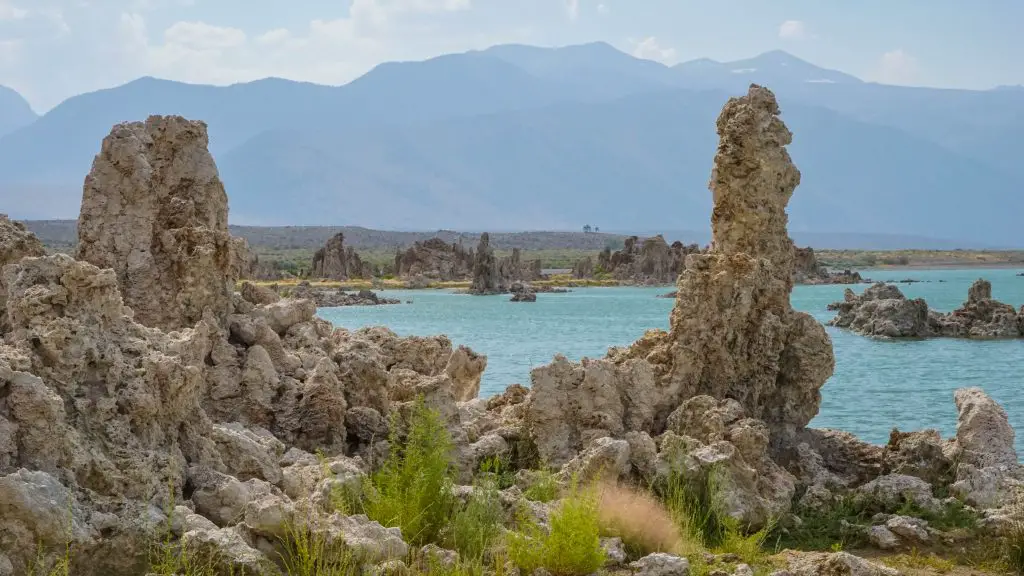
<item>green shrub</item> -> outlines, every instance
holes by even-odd
[[[599,513],[596,494],[593,490],[580,490],[574,485],[570,495],[562,501],[550,516],[550,532],[545,533],[532,519],[521,519],[521,533],[510,533],[508,541],[509,557],[517,567],[528,573],[542,567],[556,576],[580,576],[593,573],[604,564],[605,554],[600,545],[599,527]]]
[[[417,399],[410,418],[408,435],[403,444],[398,435],[399,426],[392,424],[390,443],[392,449],[381,469],[371,477],[363,497],[362,507],[368,517],[388,527],[400,527],[405,541],[417,545],[436,541],[451,514],[454,504],[452,492],[453,474],[451,463],[452,441],[439,413],[425,405],[422,399]]]
[[[560,488],[556,476],[550,470],[543,468],[535,473],[536,479],[524,492],[524,496],[529,500],[546,503],[556,500],[559,496]]]
[[[314,532],[307,526],[289,526],[281,542],[282,546],[281,561],[287,576],[357,576],[360,572],[359,564],[341,542],[329,543],[324,532]]]
[[[443,540],[445,547],[458,551],[462,560],[480,561],[501,533],[503,511],[496,482],[493,478],[486,478],[476,483],[472,493],[464,504],[457,505],[450,522],[446,528]]]
[[[1004,543],[1003,560],[1007,570],[1014,574],[1024,575],[1024,518],[1020,519],[1016,519],[1008,534]]]

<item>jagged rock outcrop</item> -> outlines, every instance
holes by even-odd
[[[927,304],[923,299],[907,299],[896,286],[882,283],[877,283],[864,290],[862,294],[858,295],[848,288],[844,291],[844,301],[830,304],[827,309],[837,311],[837,316],[829,322],[829,325],[848,329],[859,334],[890,337],[925,337],[934,333]]]
[[[997,508],[1015,503],[1015,499],[1024,493],[1024,467],[1019,462],[1015,447],[1015,432],[1009,423],[1006,411],[979,388],[966,388],[955,391],[955,400],[958,411],[957,429],[951,459],[957,463],[955,481],[952,485],[952,490],[970,504],[983,508]]]
[[[469,470],[478,436],[466,433],[456,401],[476,398],[487,358],[463,347],[454,350],[448,338],[401,338],[383,328],[346,331],[316,317],[314,301],[284,297],[248,282],[237,295],[228,281],[246,261],[226,231],[226,202],[205,146],[205,126],[178,118],[151,118],[147,124],[119,125],[107,139],[86,187],[82,253],[113,264],[107,269],[65,255],[43,256],[38,241],[8,220],[0,220],[4,331],[0,348],[0,568],[12,574],[26,573],[31,562],[59,557],[69,545],[73,550],[71,573],[86,576],[126,576],[146,573],[156,543],[171,535],[192,550],[214,555],[222,572],[275,574],[272,545],[300,524],[373,560],[405,557],[409,551],[399,532],[358,516],[343,516],[330,509],[331,486],[356,481],[371,470],[360,457],[378,463],[386,450],[390,417],[402,419],[417,393],[447,418],[463,469]],[[152,287],[163,279],[183,296],[170,302],[174,314],[159,314],[143,304],[141,315],[166,326],[150,328],[137,321],[121,294],[136,279]],[[497,421],[486,412],[474,417],[473,431]],[[212,286],[227,292],[223,311]],[[167,516],[170,502],[187,503]]]
[[[227,226],[227,196],[208,148],[207,124],[174,116],[152,116],[145,122],[122,123],[114,127],[104,141],[85,183],[78,225],[78,258],[102,268],[114,269],[126,305],[133,309],[135,320],[147,326],[174,329],[194,326],[207,310],[222,321],[229,312],[233,282],[238,271],[234,253],[234,245]]]
[[[522,262],[520,250],[515,248],[510,256],[498,258],[494,254],[490,244],[489,234],[485,232],[481,236],[477,249],[473,269],[472,284],[469,290],[469,294],[480,295],[502,294],[510,291],[513,286],[522,282],[541,279],[541,260],[533,260],[526,263]]]
[[[823,327],[808,314],[794,311],[790,304],[795,249],[787,233],[785,208],[801,177],[785,149],[793,137],[778,117],[779,108],[771,91],[754,85],[745,97],[729,99],[716,124],[720,138],[710,185],[715,201],[712,217],[713,242],[707,254],[690,254],[680,282],[668,333],[654,330],[616,358],[646,358],[655,368],[662,395],[658,412],[665,413],[686,398],[701,394],[738,400],[748,416],[765,421],[775,445],[788,441],[817,414],[821,387],[835,369],[831,341]]]
[[[6,316],[5,312],[6,296],[2,272],[4,266],[18,261],[25,257],[36,257],[45,255],[45,249],[42,243],[19,222],[11,221],[6,214],[0,214],[0,335],[6,330]]]
[[[917,338],[942,337],[984,339],[1024,337],[1024,314],[1010,306],[991,298],[991,283],[980,278],[969,288],[967,301],[959,308],[947,314],[931,310],[924,299],[907,299],[897,286],[877,282],[859,295],[848,289],[844,293],[844,301],[831,304],[827,309],[837,311],[837,316],[830,321],[830,325],[847,329],[862,335],[895,338]]]
[[[586,263],[578,264],[580,278],[590,277],[581,274],[598,270],[611,275],[614,279],[642,284],[667,284],[675,282],[684,268],[687,255],[700,252],[700,248],[695,243],[688,246],[676,241],[670,247],[661,235],[645,238],[642,243],[636,235],[626,238],[623,249],[613,252],[608,247],[599,254],[596,269],[589,267]]]
[[[344,245],[344,233],[338,233],[329,239],[325,246],[317,250],[314,255],[311,266],[311,276],[315,278],[337,280],[346,280],[352,278],[372,278],[378,274],[371,263],[363,261],[353,247]]]
[[[404,251],[397,251],[395,259],[395,275],[400,278],[414,278],[419,277],[439,281],[451,281],[471,278],[475,256],[472,249],[464,249],[461,242],[449,244],[437,237],[421,242],[417,242]]]
[[[499,267],[499,260],[495,256],[489,242],[489,234],[484,232],[481,236],[476,252],[473,268],[472,283],[469,293],[479,295],[499,294],[508,291],[508,284]]]
[[[794,253],[794,283],[818,285],[823,284],[858,284],[865,281],[858,272],[847,269],[841,272],[831,272],[824,266],[819,263],[812,247],[801,248],[797,247]]]

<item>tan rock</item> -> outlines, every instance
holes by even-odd
[[[786,206],[801,177],[785,149],[793,137],[779,118],[779,106],[770,90],[753,85],[746,96],[730,99],[716,122],[720,139],[710,183],[714,201],[712,220],[713,241],[708,254],[690,254],[678,285],[678,293],[668,335],[651,334],[618,358],[645,357],[657,368],[662,389],[657,412],[665,415],[686,398],[702,394],[718,398],[735,398],[749,416],[766,422],[774,445],[788,441],[817,414],[821,387],[835,369],[831,341],[823,327],[809,315],[793,310],[790,303],[795,248],[786,231]]]
[[[117,124],[106,138],[86,180],[78,226],[78,257],[99,267],[114,269],[126,303],[135,313],[135,319],[144,325],[171,330],[195,325],[207,310],[220,320],[230,312],[232,286],[236,271],[233,241],[227,230],[227,197],[212,156],[207,149],[208,137],[205,123],[174,116],[154,116],[144,122]]]
[[[45,249],[41,242],[19,222],[11,221],[6,214],[0,214],[0,273],[5,265],[17,262],[26,257],[37,257],[45,255]],[[5,310],[6,296],[6,291],[4,287],[2,274],[0,274],[0,334],[4,333],[7,322]]]

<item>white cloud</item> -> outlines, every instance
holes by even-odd
[[[220,50],[238,47],[246,43],[247,38],[245,32],[236,28],[215,26],[201,22],[177,22],[168,28],[164,33],[164,38],[166,43],[180,46],[187,49],[198,50]]]
[[[885,53],[881,56],[875,73],[872,79],[881,83],[894,84],[912,84],[918,79],[919,71],[918,58],[900,48]]]
[[[286,41],[291,38],[291,34],[289,30],[285,29],[273,29],[257,37],[255,41],[259,44],[268,45],[275,45]]]
[[[606,15],[610,13],[610,8],[607,4],[603,3],[599,3],[597,6],[597,10],[598,14],[603,15],[601,16]]]
[[[807,35],[806,25],[803,21],[797,20],[787,20],[781,24],[778,31],[778,35],[780,39],[797,40],[804,39]]]
[[[677,53],[675,49],[670,47],[661,47],[655,37],[648,37],[638,41],[631,41],[634,47],[632,55],[639,58],[657,61],[669,65],[674,64],[677,60]]]
[[[579,0],[566,0],[566,10],[568,18],[572,21],[578,20],[579,14]]]
[[[17,6],[6,0],[0,0],[0,21],[11,20],[20,20],[26,18],[29,13],[27,9],[20,8]]]

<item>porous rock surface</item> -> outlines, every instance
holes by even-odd
[[[135,320],[147,326],[171,329],[191,327],[208,311],[221,320],[229,313],[233,283],[238,272],[234,252],[235,247],[227,228],[228,199],[209,149],[206,123],[175,116],[151,116],[147,121],[117,124],[104,140],[85,182],[78,226],[78,258],[102,268],[114,269],[125,303],[133,310]]]
[[[893,338],[919,338],[942,337],[978,339],[1011,338],[1024,337],[1024,314],[1010,306],[992,298],[991,283],[979,278],[969,289],[967,299],[961,307],[947,314],[931,310],[924,298],[908,299],[894,284],[876,283],[859,295],[847,288],[843,301],[830,304],[829,309],[837,312],[837,316],[830,321],[830,325],[847,329],[860,335]]]
[[[764,420],[774,443],[785,442],[817,415],[821,387],[831,375],[835,364],[830,339],[822,326],[809,315],[792,310],[789,298],[793,283],[794,248],[786,229],[786,206],[801,177],[785,149],[793,137],[779,118],[779,107],[772,92],[754,85],[745,97],[730,99],[716,122],[720,139],[710,183],[714,201],[712,220],[713,241],[709,253],[689,255],[684,273],[680,277],[669,332],[652,331],[616,358],[645,358],[655,368],[659,391],[657,413],[664,414],[686,398],[701,394],[737,400],[749,417]]]
[[[6,299],[6,291],[4,287],[2,272],[3,267],[9,263],[16,262],[26,256],[45,256],[45,250],[43,245],[32,233],[28,232],[23,224],[10,220],[6,214],[0,214],[0,335],[5,331],[6,321],[5,307]]]
[[[0,562],[16,574],[25,573],[38,554],[59,556],[69,543],[73,548],[73,575],[143,575],[166,526],[174,526],[175,537],[194,550],[215,553],[224,573],[277,574],[268,552],[288,528],[305,521],[313,532],[379,559],[406,557],[408,549],[399,532],[358,516],[347,517],[331,511],[323,482],[357,481],[386,446],[389,416],[406,413],[410,398],[401,391],[422,392],[427,403],[446,415],[461,453],[469,457],[472,438],[463,429],[456,401],[475,399],[487,358],[463,347],[454,349],[447,337],[401,338],[381,327],[349,332],[316,317],[313,301],[283,297],[251,284],[234,294],[230,282],[232,262],[226,230],[226,202],[205,146],[205,126],[181,119],[154,117],[145,123],[118,125],[106,140],[85,188],[82,253],[111,267],[104,268],[64,255],[43,256],[39,242],[8,220],[0,220],[4,332],[0,350]],[[172,300],[167,311],[144,308],[142,316],[163,327],[145,326],[122,296],[136,280],[151,286],[172,274],[169,284],[194,300]],[[171,511],[170,502],[190,504]],[[167,303],[164,293],[151,298]]]

